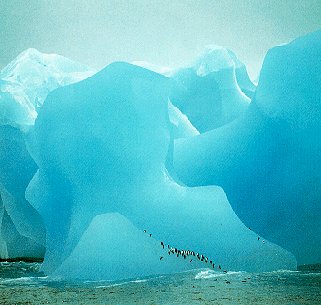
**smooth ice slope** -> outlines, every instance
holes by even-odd
[[[0,73],[0,124],[10,124],[15,126],[28,125],[32,125],[37,115],[37,109],[41,107],[48,93],[57,88],[66,85],[77,82],[92,75],[94,72],[84,65],[74,62],[62,56],[54,54],[47,54],[41,53],[35,49],[28,49],[20,54],[17,58],[7,65]]]
[[[221,126],[232,121],[241,115],[247,109],[250,99],[240,90],[240,84],[242,84],[247,92],[254,92],[255,87],[248,77],[245,66],[239,61],[233,52],[224,48],[218,47],[213,47],[207,49],[190,67],[180,69],[172,74],[173,86],[170,95],[171,102],[183,112],[189,119],[194,126],[202,133]]]
[[[78,83],[57,89],[49,95],[40,111],[28,143],[31,153],[39,168],[27,190],[27,197],[43,218],[47,232],[46,244],[47,248],[43,270],[48,273],[66,274],[64,266],[79,271],[79,277],[87,276],[81,270],[88,271],[87,277],[101,278],[100,268],[105,271],[109,279],[159,273],[160,264],[155,264],[155,257],[147,253],[140,257],[140,242],[143,249],[154,247],[146,242],[128,223],[129,219],[141,232],[144,228],[158,240],[182,249],[190,249],[207,255],[224,268],[248,270],[267,270],[295,267],[295,261],[289,253],[268,242],[258,242],[257,235],[242,224],[231,209],[222,190],[218,188],[187,188],[178,184],[169,174],[165,164],[171,164],[173,144],[172,127],[168,115],[168,94],[171,83],[166,77],[136,66],[125,63],[113,63],[92,77]],[[111,230],[108,213],[118,212],[127,218],[119,221],[125,231]],[[142,268],[130,270],[127,260]],[[131,247],[133,251],[123,252],[127,244]],[[106,232],[105,245],[100,231]],[[170,264],[163,270],[175,270]],[[119,274],[110,272],[111,268],[119,270]],[[115,259],[111,262],[107,259],[110,255]],[[94,259],[98,267],[92,267]],[[97,218],[93,217],[102,214],[108,214]],[[119,250],[112,245],[119,244]],[[81,261],[81,268],[76,268]]]
[[[219,185],[223,187],[234,210],[244,223],[263,236],[289,250],[296,256],[299,264],[308,263],[317,263],[321,261],[321,161],[320,157],[321,145],[321,30],[295,40],[289,44],[271,49],[265,58],[256,94],[248,110],[242,117],[228,125],[205,134],[184,140],[178,140],[175,145],[174,163],[179,178],[189,185]]]

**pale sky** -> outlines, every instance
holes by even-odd
[[[276,45],[288,42],[299,36],[321,28],[321,0],[171,0],[89,0],[85,1],[39,0],[0,0],[0,69],[24,50],[32,46],[42,52],[60,54],[98,69],[116,60],[131,61],[147,61],[158,65],[176,67],[188,64],[199,54],[206,45],[214,44],[231,48],[247,66],[253,78],[260,69],[264,56],[268,49]]]

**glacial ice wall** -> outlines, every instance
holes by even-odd
[[[235,212],[245,224],[269,240],[294,253],[299,264],[321,262],[321,161],[320,157],[321,143],[321,31],[319,31],[297,39],[286,45],[275,47],[269,51],[264,61],[257,90],[251,104],[245,114],[232,123],[193,138],[176,140],[174,152],[174,164],[179,178],[189,186],[210,185],[222,186]]]

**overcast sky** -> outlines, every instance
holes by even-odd
[[[280,43],[285,43],[301,35],[321,28],[321,0],[181,0],[89,0],[85,1],[65,0],[0,0],[0,69],[22,51],[32,46],[43,52],[60,54],[98,69],[115,60],[123,60],[127,61],[142,60],[157,64],[175,67],[187,64],[207,45],[216,44],[231,48],[248,67],[253,77],[259,71],[264,55],[269,48]]]

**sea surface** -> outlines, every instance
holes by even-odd
[[[193,270],[181,273],[113,282],[107,281],[79,281],[69,282],[56,278],[47,277],[39,271],[40,263],[12,262],[0,262],[0,304],[119,304],[123,305],[128,304],[231,304],[266,304],[309,304],[316,305],[321,304],[321,273],[308,271],[279,271],[263,273],[235,272],[219,272],[206,269]]]

